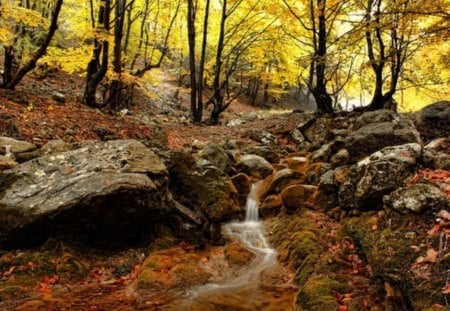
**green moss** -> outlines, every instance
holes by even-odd
[[[347,284],[338,282],[329,277],[313,276],[312,275],[298,293],[296,303],[300,310],[314,311],[337,310],[339,305],[334,295],[335,291],[340,293],[347,292],[351,290]]]

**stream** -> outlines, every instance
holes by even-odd
[[[265,232],[263,224],[259,217],[259,205],[257,201],[258,184],[254,184],[246,202],[246,215],[244,221],[225,224],[222,228],[223,236],[229,240],[237,242],[243,247],[255,255],[250,264],[238,270],[228,269],[220,281],[192,288],[168,303],[155,310],[190,310],[194,311],[237,310],[291,310],[295,295],[297,289],[286,278],[286,270],[277,262],[277,252],[270,246],[265,237]]]

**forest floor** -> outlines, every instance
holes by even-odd
[[[250,129],[259,128],[270,128],[279,124],[279,116],[292,110],[308,108],[290,102],[263,107],[250,105],[245,102],[245,98],[234,102],[221,116],[221,124],[214,126],[203,124],[192,124],[188,121],[190,104],[189,89],[177,86],[176,81],[163,72],[155,69],[153,80],[160,82],[146,85],[135,92],[133,105],[122,111],[114,114],[87,106],[82,103],[83,78],[75,74],[70,74],[60,71],[43,73],[39,71],[34,72],[21,83],[15,91],[0,89],[0,134],[29,141],[39,146],[53,139],[61,139],[71,142],[80,142],[86,140],[109,139],[114,138],[121,139],[132,138],[144,140],[159,146],[164,145],[171,149],[189,146],[195,141],[220,141],[226,137],[252,143],[248,137]],[[238,120],[234,126],[227,126],[231,120]],[[205,111],[204,119],[209,119],[209,111]],[[62,95],[63,101],[57,99]]]

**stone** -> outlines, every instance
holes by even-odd
[[[448,137],[450,132],[450,101],[438,101],[426,107],[419,111],[415,115],[415,122],[418,129],[421,135],[425,141],[429,141],[437,138],[444,137]]]
[[[181,151],[174,151],[169,155],[168,165],[170,176],[170,188],[175,199],[184,205],[192,209],[194,212],[204,216],[208,220],[213,223],[219,223],[231,220],[239,217],[242,212],[237,201],[238,197],[238,193],[229,176],[215,166],[198,166],[195,159],[191,154]]]
[[[426,145],[423,149],[423,161],[426,166],[435,169],[439,169],[450,170],[450,137],[448,138],[439,138],[432,141]]]
[[[207,161],[211,164],[216,167],[220,170],[224,172],[228,172],[231,168],[231,161],[226,152],[221,148],[217,144],[209,143],[199,152],[198,156],[199,158]]]
[[[0,174],[0,245],[6,247],[28,246],[37,245],[43,242],[50,236],[62,233],[71,233],[90,242],[112,241],[116,244],[123,242],[130,242],[147,230],[164,215],[169,211],[167,196],[167,170],[158,156],[141,143],[131,140],[105,142],[93,142],[79,149],[54,155],[45,156],[26,162]]]
[[[281,196],[283,202],[285,207],[287,208],[288,212],[293,212],[302,207],[313,208],[315,203],[315,199],[317,192],[317,186],[300,184],[296,185],[292,185],[287,187],[282,191]]]
[[[274,170],[271,164],[267,160],[260,156],[251,154],[241,156],[236,165],[237,170],[255,178],[259,179],[263,179],[272,174]]]
[[[330,158],[330,164],[334,167],[342,166],[347,164],[350,160],[350,155],[346,148],[345,150],[344,148],[342,149],[341,149],[335,154]]]
[[[340,186],[338,195],[340,207],[344,209],[378,209],[382,208],[382,199],[384,195],[388,194],[398,188],[404,186],[406,179],[411,176],[421,155],[421,146],[418,144],[407,144],[404,145],[385,148],[373,154],[369,157],[352,166],[348,174],[346,179]]]
[[[0,155],[0,172],[6,170],[11,169],[18,165],[18,163],[9,157]]]
[[[279,214],[281,209],[283,205],[283,202],[280,195],[268,195],[263,201],[260,206],[260,211],[261,215],[265,218],[272,217],[274,217]]]
[[[315,122],[303,131],[303,133],[307,140],[312,143],[317,145],[321,145],[327,141],[327,137],[332,124],[332,119],[330,118],[317,118]]]
[[[272,143],[275,141],[275,137],[273,135],[266,131],[261,129],[252,129],[251,131],[250,129],[249,137],[253,140],[267,145],[268,144]]]
[[[298,145],[299,145],[305,142],[306,140],[305,136],[304,136],[300,130],[296,129],[292,131],[291,130],[290,134],[292,141]]]
[[[238,200],[240,205],[243,206],[246,204],[247,197],[250,191],[251,185],[250,179],[247,175],[243,173],[238,174],[231,177],[231,180],[237,191],[238,195]]]
[[[262,157],[272,164],[276,164],[280,162],[281,157],[279,153],[274,150],[270,147],[266,146],[256,146],[245,149],[245,153],[257,155]]]
[[[394,111],[386,109],[380,109],[382,110],[370,111],[366,112],[359,116],[355,121],[355,122],[354,126],[356,130],[373,123],[376,123],[391,122],[400,118],[398,116]]]
[[[7,137],[0,137],[0,155],[5,155],[7,152],[7,148],[13,154],[15,154],[27,152],[31,152],[37,149],[36,145],[33,144],[26,141],[22,141]]]
[[[53,100],[60,104],[62,104],[66,102],[66,96],[63,94],[59,92],[55,92],[57,91],[53,92],[52,97]]]
[[[357,161],[385,147],[405,144],[410,143],[420,143],[420,139],[417,132],[413,126],[405,121],[400,123],[389,122],[373,123],[367,125],[360,128],[345,139],[344,147],[350,154],[352,160]]]
[[[287,166],[287,168],[306,174],[311,163],[310,159],[310,155],[306,153],[301,153],[297,154],[290,154],[280,163]]]
[[[302,184],[306,176],[300,172],[289,169],[282,169],[264,180],[261,185],[261,187],[259,191],[259,195],[260,199],[264,200],[268,195],[281,193],[286,187],[292,184]]]
[[[57,154],[75,149],[76,147],[74,144],[66,142],[60,139],[56,140],[52,140],[43,145],[40,149],[39,152],[41,156],[56,154]]]
[[[243,266],[247,265],[255,258],[255,254],[251,252],[238,243],[236,242],[232,242],[227,245],[224,250],[225,259],[228,261],[231,266]]]
[[[448,208],[450,202],[448,198],[444,195],[440,189],[434,186],[426,184],[421,184],[419,183],[407,188],[403,187],[396,190],[383,198],[385,209],[392,209],[401,213],[409,213],[407,212],[419,213],[429,211],[438,211],[441,209]]]

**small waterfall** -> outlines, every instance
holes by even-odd
[[[229,239],[238,241],[248,250],[252,252],[256,255],[252,263],[238,276],[234,277],[223,283],[219,284],[208,284],[189,291],[194,297],[199,295],[217,290],[237,288],[254,284],[258,284],[258,279],[263,271],[271,267],[277,263],[277,254],[275,250],[270,247],[266,239],[262,222],[259,219],[259,206],[257,196],[260,184],[256,182],[252,187],[251,191],[248,196],[246,204],[246,213],[245,220],[241,222],[233,222],[223,226],[223,235]]]
[[[259,205],[257,201],[257,198],[258,184],[253,184],[251,188],[251,190],[247,198],[246,205],[246,209],[245,222],[249,222],[252,221],[257,222],[259,219]]]

